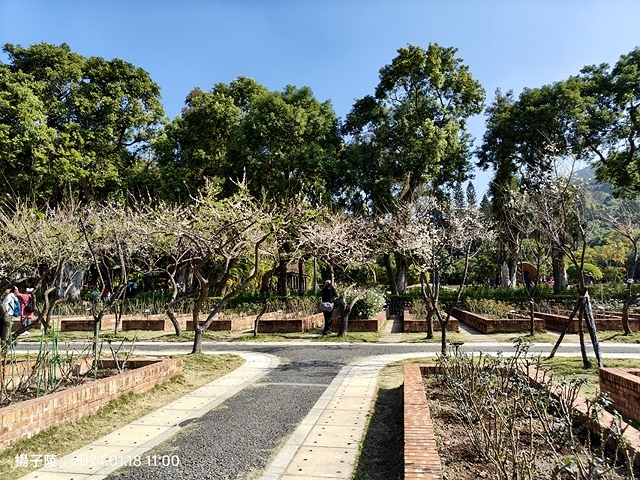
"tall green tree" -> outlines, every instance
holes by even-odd
[[[86,58],[73,52],[66,43],[59,46],[43,43],[25,48],[19,45],[6,44],[3,49],[10,60],[2,69],[14,76],[14,82],[29,79],[24,84],[42,104],[43,122],[36,122],[39,127],[48,129],[39,149],[21,148],[14,158],[12,176],[24,186],[21,195],[30,194],[38,203],[56,202],[68,194],[84,199],[100,199],[119,196],[139,183],[152,167],[147,152],[149,141],[155,134],[164,114],[160,99],[160,89],[144,70],[120,59],[106,60],[99,57]],[[20,119],[3,117],[0,129],[15,128]],[[10,95],[12,91],[5,86],[1,94]]]
[[[568,133],[576,151],[580,151],[582,157],[592,160],[598,180],[610,183],[614,188],[615,193],[621,196],[636,196],[640,191],[640,106],[640,48],[636,48],[626,55],[622,55],[617,63],[611,68],[606,64],[588,66],[582,69],[579,75],[571,77],[565,82],[567,90],[571,92],[573,101],[573,108],[570,112],[572,121],[571,128]]]
[[[407,202],[426,190],[436,190],[464,181],[468,176],[471,138],[466,129],[467,118],[482,112],[485,91],[457,56],[457,49],[430,44],[427,49],[411,45],[399,49],[396,57],[380,70],[380,80],[374,95],[358,100],[347,117],[343,130],[350,140],[341,168],[337,196],[353,209],[358,208],[378,212],[392,212],[395,205]],[[385,257],[392,291],[396,293],[405,291],[407,279],[407,259],[395,254],[396,273],[392,270],[391,253]]]
[[[298,88],[288,85],[283,92],[271,92],[258,96],[250,103],[230,146],[227,176],[237,181],[245,176],[250,190],[255,195],[263,195],[274,201],[295,197],[301,190],[314,202],[325,202],[327,198],[325,183],[327,168],[336,156],[340,146],[337,117],[329,101],[323,102],[318,101],[309,87]]]
[[[517,212],[513,212],[514,204],[510,200],[520,189],[533,194],[557,171],[557,162],[573,151],[566,137],[570,118],[567,114],[572,101],[562,82],[537,89],[525,89],[516,100],[511,92],[503,93],[498,89],[494,102],[487,110],[487,126],[483,139],[483,143],[477,153],[479,166],[484,169],[491,167],[495,173],[489,187],[492,200],[493,216],[500,234],[499,261],[503,286],[515,287],[517,264],[520,256],[519,239],[528,233],[518,231],[518,222],[510,221],[517,218]],[[564,260],[561,245],[552,245],[552,259],[556,292],[566,288],[566,278]]]

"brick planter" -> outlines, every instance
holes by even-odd
[[[491,319],[460,309],[453,309],[452,316],[483,333],[497,333],[501,332],[508,333],[528,332],[530,328],[530,318],[522,319]],[[545,321],[540,318],[534,318],[534,326],[535,330],[544,330],[546,327]]]
[[[403,332],[427,332],[427,324],[426,320],[422,320],[415,318],[406,308],[403,312]],[[457,332],[459,329],[458,319],[451,316],[447,324],[446,330],[450,332]],[[434,331],[441,331],[441,326],[438,320],[434,318]]]
[[[404,368],[404,479],[409,480],[425,479],[430,480],[439,480],[443,479],[442,466],[438,453],[436,438],[428,406],[423,380],[423,374],[439,372],[439,367],[431,365],[406,364]],[[606,426],[613,425],[614,417],[606,411],[600,412],[600,417],[594,420],[587,415],[587,401],[580,396],[576,403],[576,417],[582,422],[590,422],[590,428],[597,433],[600,425]],[[628,443],[628,451],[635,464],[640,466],[640,433],[637,429],[630,427],[624,431],[624,438]],[[633,370],[633,373],[626,372],[626,382],[640,380],[640,370]],[[535,372],[532,368],[528,373],[532,385],[540,388],[544,386],[539,384],[535,380]],[[602,386],[602,370],[608,375],[610,370],[620,370],[620,369],[600,369],[601,381]],[[624,429],[626,425],[623,421],[622,428]],[[637,406],[639,401],[635,400]]]
[[[562,331],[565,327],[568,320],[568,316],[536,312],[536,317],[544,319],[547,329]],[[607,330],[623,330],[621,317],[615,315],[607,314],[606,318],[595,318],[596,329],[600,331]],[[640,321],[634,316],[629,318],[630,327],[632,331],[638,331],[639,329]],[[569,333],[578,333],[578,321],[575,317],[567,331]]]
[[[370,319],[353,319],[348,321],[348,332],[377,332],[381,329],[385,322],[387,317],[386,311],[382,311]],[[332,332],[338,332],[342,323],[339,311],[337,309],[333,311],[333,315]]]
[[[63,423],[76,420],[94,413],[110,401],[128,392],[142,393],[182,372],[182,359],[140,359],[126,362],[133,369],[117,375],[97,380],[88,384],[70,388],[34,399],[10,405],[0,409],[0,451],[20,441],[31,437],[40,432]],[[112,360],[106,360],[101,363],[106,369],[114,366]]]
[[[251,315],[239,317],[228,317],[224,315],[221,315],[212,321],[208,329],[210,331],[229,331],[227,332],[242,330],[253,329],[257,315]],[[282,321],[284,320],[277,318],[282,314],[278,312],[269,312],[264,314],[260,321],[261,324],[264,321]],[[193,321],[189,319],[186,323],[186,330],[193,330]],[[200,324],[204,323],[203,319]],[[295,332],[299,330],[291,330]]]
[[[599,368],[599,382],[601,391],[607,393],[610,397],[613,403],[614,408],[621,414],[629,418],[640,422],[640,369]]]
[[[303,317],[296,319],[266,319],[263,317],[258,324],[258,333],[298,333],[317,328],[324,325],[324,317],[322,313],[318,313],[310,316]]]

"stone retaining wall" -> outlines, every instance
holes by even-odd
[[[87,415],[92,414],[112,400],[128,392],[142,393],[182,372],[182,359],[146,359],[144,360],[130,360],[126,363],[134,369],[110,377],[97,380],[85,385],[70,388],[34,399],[10,405],[0,409],[0,451],[20,441],[31,437],[40,432],[62,423],[77,420]],[[101,362],[105,368],[113,367],[113,359]]]
[[[601,391],[607,393],[611,399],[616,410],[623,415],[629,418],[640,422],[640,369],[599,368],[599,382]]]
[[[530,328],[530,318],[522,319],[523,318],[510,319],[489,319],[471,312],[459,309],[453,309],[452,316],[483,333],[496,333],[503,332],[508,333],[527,332]],[[539,318],[534,318],[534,326],[535,330],[543,330],[546,328],[545,321]]]

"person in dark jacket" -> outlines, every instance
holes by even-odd
[[[337,293],[330,280],[326,280],[322,292],[321,309],[323,313],[324,317],[324,324],[323,335],[326,335],[332,333],[331,330],[332,320],[334,305],[334,301],[337,296]]]

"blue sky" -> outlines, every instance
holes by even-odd
[[[342,118],[348,113],[355,100],[373,92],[378,80],[379,69],[392,61],[398,48],[411,44],[427,47],[431,43],[456,47],[459,55],[486,89],[488,102],[492,100],[496,88],[518,92],[525,87],[538,87],[576,74],[584,65],[616,62],[619,57],[640,45],[640,1],[631,0],[318,0],[0,0],[0,44],[68,43],[73,51],[85,56],[123,59],[145,69],[162,89],[163,102],[168,117],[179,115],[187,93],[196,86],[208,90],[217,82],[229,82],[241,75],[251,77],[272,90],[282,90],[286,85],[309,86],[320,101],[331,100],[337,114]],[[483,134],[484,118],[478,117],[469,124],[478,144]],[[474,182],[480,193],[484,190],[490,174],[479,172]]]

